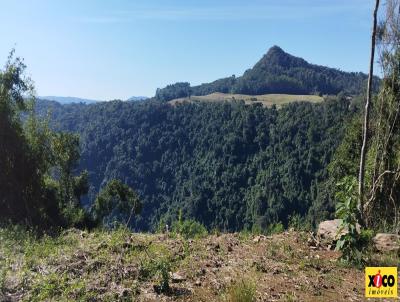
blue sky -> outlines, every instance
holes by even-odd
[[[38,95],[74,96],[104,100],[119,98],[125,99],[133,95],[153,96],[157,87],[180,81],[187,81],[194,85],[234,74],[239,75],[254,65],[271,46],[278,45],[288,52],[314,63],[338,68],[347,71],[367,71],[372,10],[374,0],[260,0],[250,1],[204,0],[200,1],[158,0],[137,1],[121,0],[20,0],[16,1],[0,0],[0,63],[4,62],[10,50],[15,46],[17,55],[25,58],[29,73],[35,83]]]

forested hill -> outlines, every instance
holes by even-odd
[[[359,72],[346,72],[332,68],[311,64],[303,59],[291,55],[285,52],[279,46],[273,46],[262,58],[253,68],[247,70],[242,76],[238,77],[233,76],[216,80],[216,81],[192,87],[186,82],[173,84],[161,89],[157,89],[156,96],[157,100],[167,101],[178,98],[186,97],[190,95],[205,95],[216,92],[255,95],[275,93],[294,94],[335,94],[342,92],[353,95],[357,95],[363,93],[366,85],[367,75]],[[379,79],[375,78],[378,84]]]
[[[240,101],[228,103],[180,104],[172,106],[167,103],[148,101],[141,103],[115,101],[89,105],[80,104],[60,105],[54,102],[39,102],[39,112],[46,112],[50,107],[52,112],[52,124],[55,129],[76,132],[81,136],[81,169],[88,169],[91,186],[88,202],[92,202],[98,190],[113,178],[119,179],[136,190],[144,204],[141,216],[134,221],[134,226],[142,230],[154,229],[160,221],[169,223],[176,218],[181,209],[184,217],[194,218],[210,229],[215,228],[222,230],[238,230],[243,228],[264,227],[280,221],[287,223],[290,216],[300,215],[312,221],[329,215],[333,209],[328,188],[323,185],[327,175],[327,166],[335,149],[342,138],[345,121],[353,114],[348,99],[339,97],[318,104],[304,103],[292,103],[280,109],[263,107],[259,104],[249,106]]]

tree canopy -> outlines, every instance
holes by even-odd
[[[91,105],[75,104],[61,106],[51,102],[39,102],[39,110],[45,113],[49,107],[52,111],[52,124],[55,129],[74,132],[80,134],[82,154],[79,169],[88,170],[90,183],[89,196],[85,201],[88,206],[96,199],[97,192],[113,179],[118,179],[134,188],[143,204],[142,215],[132,223],[137,229],[151,230],[156,228],[160,219],[171,225],[181,209],[185,219],[192,218],[210,228],[218,228],[222,230],[236,230],[268,225],[280,221],[288,223],[289,216],[297,214],[312,221],[331,215],[335,209],[329,187],[323,184],[327,176],[327,167],[333,153],[343,136],[345,122],[352,116],[355,109],[349,100],[342,95],[337,98],[329,98],[320,104],[294,103],[280,109],[263,107],[256,104],[249,106],[240,101],[219,104],[209,103],[172,105],[153,101],[138,103],[115,101]]]

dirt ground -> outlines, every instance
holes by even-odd
[[[197,239],[184,239],[180,236],[163,234],[133,234],[127,231],[107,232],[84,232],[77,230],[71,230],[56,238],[34,239],[14,239],[4,233],[0,244],[0,263],[3,269],[0,296],[0,301],[206,301],[307,301],[368,301],[364,296],[364,270],[347,266],[338,261],[339,253],[326,246],[317,246],[310,240],[310,233],[290,231],[269,236],[236,233],[230,234],[216,234]],[[250,300],[236,297],[248,288]],[[161,290],[162,283],[167,278],[169,290]]]

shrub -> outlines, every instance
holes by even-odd
[[[142,263],[139,272],[139,280],[144,281],[149,280],[154,277],[159,277],[159,284],[154,286],[155,290],[159,293],[168,293],[170,289],[169,284],[169,273],[171,269],[171,264],[169,260],[164,258],[158,259],[151,259],[148,261]]]
[[[357,180],[353,177],[344,177],[342,181],[337,184],[339,189],[336,195],[337,202],[336,216],[341,219],[342,219],[341,230],[345,229],[347,232],[342,235],[337,242],[336,249],[341,251],[342,253],[341,259],[345,262],[356,265],[361,267],[365,262],[363,255],[370,243],[373,233],[369,230],[364,230],[360,233],[357,229],[357,225],[359,213],[357,206],[357,194],[356,190],[357,184]]]
[[[289,217],[289,228],[292,228],[297,231],[309,231],[311,230],[311,226],[309,221],[308,221],[303,217],[299,214],[294,214],[290,216]]]
[[[254,235],[258,235],[263,233],[263,231],[261,225],[257,223],[253,224],[253,225],[251,229],[251,234]]]
[[[280,222],[276,223],[273,223],[268,226],[267,231],[268,234],[275,234],[282,233],[284,231],[284,227],[282,223]]]
[[[206,228],[200,223],[192,219],[182,220],[182,215],[181,210],[178,217],[178,221],[175,221],[172,225],[172,232],[177,233],[184,237],[185,239],[194,238],[200,238],[206,236],[208,233]]]
[[[159,286],[160,292],[165,293],[169,292],[170,289],[169,284],[169,273],[171,268],[170,267],[170,262],[165,260],[161,260],[157,265],[157,270],[160,276],[160,284]]]

